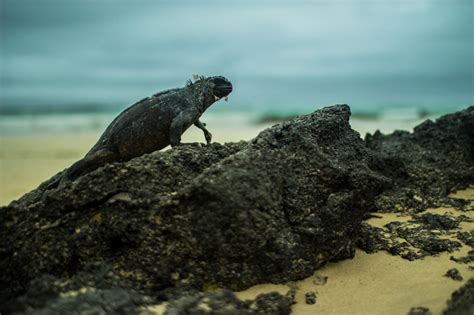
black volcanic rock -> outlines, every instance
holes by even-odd
[[[52,179],[19,200],[0,210],[0,298],[2,306],[24,293],[31,281],[48,273],[66,283],[87,283],[88,287],[104,290],[119,288],[150,296],[156,301],[174,299],[188,292],[214,287],[242,289],[261,282],[283,282],[307,277],[326,262],[353,257],[358,229],[364,214],[373,209],[375,197],[393,182],[370,168],[381,163],[349,125],[350,109],[345,104],[326,108],[267,129],[249,143],[215,144],[203,147],[189,146],[145,155],[125,163],[108,164],[62,188],[42,193]],[[109,266],[116,277],[105,281],[91,265]],[[67,292],[75,288],[66,285],[58,292]]]
[[[219,290],[212,293],[200,293],[193,295],[185,296],[171,302],[166,309],[165,315],[219,315],[223,314],[230,315],[264,315],[268,314],[283,315],[291,314],[291,306],[293,302],[292,298],[285,297],[275,292],[259,295],[254,300],[244,301],[239,300],[232,291],[226,290]]]
[[[311,291],[305,293],[305,303],[311,305],[316,303],[316,296],[315,292]]]
[[[414,219],[407,222],[394,221],[386,224],[383,228],[372,226],[366,222],[361,223],[359,247],[369,253],[383,250],[410,260],[419,259],[429,255],[435,255],[441,252],[454,252],[463,245],[452,238],[456,237],[465,244],[472,246],[472,237],[470,233],[461,231],[460,223],[473,221],[465,215],[455,216],[449,213],[439,214],[423,213],[428,207],[452,206],[461,211],[471,211],[470,200],[449,198],[450,193],[465,188],[474,183],[474,106],[462,111],[441,117],[434,122],[428,120],[416,127],[413,133],[397,131],[389,135],[384,135],[379,132],[366,136],[366,143],[378,158],[374,160],[378,164],[370,166],[393,180],[393,185],[377,196],[375,200],[375,211],[411,214]],[[468,257],[453,260],[460,261],[468,261]]]
[[[463,279],[463,278],[460,273],[458,269],[454,268],[451,268],[453,269],[449,269],[446,273],[445,276],[457,281],[462,281]]]
[[[470,278],[464,286],[452,293],[450,302],[448,300],[448,307],[444,311],[443,315],[470,315],[474,314],[474,278]]]
[[[379,165],[372,165],[383,174],[395,180],[392,188],[383,192],[376,200],[377,208],[380,212],[412,211],[419,212],[429,207],[434,207],[448,204],[458,207],[468,205],[467,201],[445,198],[453,191],[466,188],[469,184],[474,183],[474,105],[465,110],[439,118],[435,122],[427,120],[415,128],[413,134],[406,131],[397,131],[388,135],[384,135],[378,131],[371,135],[366,136],[367,147],[374,150],[379,158],[375,161],[384,161]]]
[[[408,315],[432,315],[428,308],[424,307],[414,307],[409,310]]]
[[[26,294],[17,299],[12,305],[8,305],[5,311],[9,313],[30,315],[37,314],[140,314],[156,314],[152,311],[157,305],[152,304],[152,298],[140,294],[132,290],[124,289],[119,286],[111,286],[113,289],[102,289],[85,285],[84,278],[78,277],[64,281],[49,275],[44,275],[32,281]],[[294,302],[292,298],[284,296],[275,292],[259,295],[254,300],[240,301],[231,290],[218,290],[214,292],[183,292],[167,305],[165,314],[173,315],[186,314],[234,314],[259,315],[274,314],[285,315],[291,313],[291,306]],[[113,273],[106,268],[98,273],[105,278],[114,278]],[[64,286],[69,287],[66,293],[60,294]],[[71,285],[78,288],[72,290]]]

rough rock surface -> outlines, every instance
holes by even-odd
[[[424,307],[414,307],[409,310],[408,315],[432,315],[432,313],[428,308]]]
[[[142,295],[134,291],[117,287],[110,289],[101,289],[85,286],[77,290],[70,290],[65,293],[60,293],[62,286],[67,286],[71,284],[51,276],[45,275],[34,280],[31,284],[27,293],[5,309],[6,313],[31,315],[68,314],[133,314],[148,315],[156,314],[154,310],[153,299],[148,296]],[[171,315],[192,314],[226,314],[261,315],[272,314],[285,315],[291,313],[292,298],[275,293],[261,294],[253,300],[240,301],[231,290],[219,290],[211,293],[195,292],[185,292],[166,306],[165,314]]]
[[[468,264],[469,263],[474,262],[474,250],[470,250],[468,253],[468,255],[463,257],[457,257],[451,256],[450,259],[458,263],[464,264]],[[473,247],[472,245],[469,246]]]
[[[452,294],[451,299],[448,303],[448,307],[444,312],[445,315],[470,315],[474,314],[474,278],[471,278],[465,285],[456,291]]]
[[[385,191],[377,197],[376,203],[378,212],[391,212],[408,211],[420,212],[429,207],[438,207],[446,204],[458,207],[468,205],[467,201],[448,199],[449,193],[455,190],[466,188],[466,184],[474,183],[474,105],[465,110],[439,118],[435,122],[428,120],[414,128],[413,134],[406,131],[397,131],[389,135],[384,135],[378,131],[372,135],[367,135],[365,139],[368,147],[377,152],[378,157],[384,162],[380,165],[380,172],[393,179],[394,183],[393,187]]]
[[[218,290],[217,292],[211,293],[199,293],[195,295],[185,296],[171,302],[167,307],[165,315],[179,315],[183,314],[190,315],[203,315],[207,314],[212,315],[264,315],[268,314],[283,315],[291,314],[291,305],[293,301],[291,298],[283,296],[277,293],[270,293],[257,296],[254,300],[242,301],[236,298],[232,291],[226,290]]]
[[[311,305],[316,303],[316,293],[314,291],[310,291],[310,292],[305,293],[305,303]]]
[[[366,222],[361,223],[359,247],[368,253],[374,253],[380,250],[384,250],[394,255],[398,255],[406,259],[411,260],[420,259],[424,257],[438,254],[442,252],[447,252],[451,253],[457,250],[462,246],[461,241],[466,244],[470,244],[470,233],[466,232],[460,232],[459,226],[461,222],[471,222],[469,218],[463,215],[457,216],[447,213],[442,215],[429,213],[411,215],[413,219],[406,222],[398,221],[393,221],[387,224],[382,228],[373,226]],[[458,241],[447,238],[447,236],[457,237]]]
[[[473,221],[469,217],[448,212],[438,214],[423,212],[429,208],[436,208],[444,206],[450,206],[462,211],[472,211],[472,201],[456,198],[449,198],[450,193],[465,188],[474,183],[474,106],[463,111],[444,116],[433,122],[428,120],[415,128],[413,133],[397,131],[389,135],[384,135],[379,132],[366,136],[367,146],[373,150],[378,158],[374,161],[382,161],[378,171],[393,180],[393,185],[377,196],[375,201],[376,211],[381,213],[394,212],[404,215],[411,214],[412,219],[406,222],[396,220],[387,224],[382,228],[372,226],[364,221],[361,225],[359,247],[369,253],[384,250],[410,260],[418,259],[443,252],[454,252],[464,244],[473,247],[473,233],[460,231],[460,223]]]
[[[358,134],[349,127],[350,108],[344,104],[326,108],[265,130],[249,143],[215,144],[201,148],[189,146],[142,156],[125,163],[108,164],[64,187],[42,194],[47,183],[0,211],[0,300],[3,305],[25,293],[30,282],[46,273],[65,281],[78,282],[89,278],[89,287],[100,288],[96,270],[90,271],[89,264],[108,265],[117,277],[118,287],[150,296],[156,301],[173,299],[188,291],[219,287],[242,289],[261,282],[280,282],[307,277],[327,261],[353,257],[358,227],[364,214],[373,209],[375,196],[388,187],[392,180],[372,170],[370,165],[380,165]],[[104,289],[117,287],[105,284]]]
[[[445,276],[457,281],[462,281],[463,279],[463,278],[458,269],[454,268],[452,268],[446,272]]]

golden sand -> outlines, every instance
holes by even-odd
[[[0,156],[0,205],[4,205],[37,187],[41,183],[73,163],[85,153],[97,139],[97,135],[93,134],[83,134],[75,136],[70,135],[64,136],[59,135],[21,136],[1,137]]]

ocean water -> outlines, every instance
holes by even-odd
[[[0,115],[0,135],[10,136],[13,135],[41,135],[91,133],[100,133],[108,126],[119,112],[111,111],[105,112],[73,113],[66,114],[62,113],[24,114],[16,115]],[[260,116],[245,112],[226,112],[214,113],[210,112],[205,114],[202,120],[216,128],[224,129],[229,125],[246,127],[244,126],[258,124]]]
[[[82,112],[78,111],[65,113],[55,111],[51,112],[11,114],[0,114],[0,136],[45,135],[88,134],[100,134],[122,110],[91,111]],[[201,117],[201,121],[206,122],[211,130],[233,130],[238,133],[239,129],[250,128],[262,128],[291,118],[295,116],[309,113],[323,106],[316,106],[307,110],[295,110],[281,109],[277,111],[261,109],[250,109],[246,110],[238,109],[215,109],[211,108]],[[387,108],[376,111],[364,111],[352,113],[351,122],[354,128],[363,135],[367,132],[373,132],[378,129],[384,132],[391,132],[397,129],[410,130],[417,124],[426,119],[435,119],[443,114],[443,111],[431,112],[421,110],[416,107],[396,108]],[[217,106],[227,106],[227,104],[218,104]]]

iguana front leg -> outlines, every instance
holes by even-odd
[[[173,120],[171,123],[169,131],[169,140],[172,147],[181,145],[181,136],[187,128],[191,126],[198,118],[199,112],[192,110],[188,110],[179,113]]]
[[[212,134],[205,128],[206,124],[201,122],[201,121],[198,120],[193,124],[204,132],[204,137],[205,135],[206,142],[208,145],[210,144],[212,139]]]

